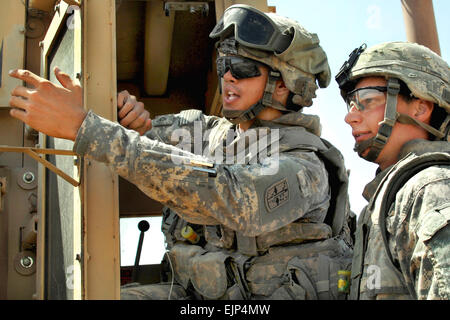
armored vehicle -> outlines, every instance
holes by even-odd
[[[7,76],[10,69],[25,68],[52,81],[57,81],[52,71],[55,66],[81,82],[84,104],[98,114],[113,121],[117,120],[117,93],[126,89],[148,107],[152,118],[158,115],[179,112],[186,108],[197,108],[208,114],[220,115],[221,102],[215,67],[215,50],[213,41],[207,36],[227,7],[237,3],[249,4],[263,11],[274,11],[265,0],[240,1],[226,0],[187,1],[136,0],[1,0],[0,16],[0,299],[120,299],[120,285],[135,280],[145,284],[159,281],[160,264],[140,265],[138,274],[135,266],[120,266],[120,220],[129,217],[162,216],[162,205],[148,198],[133,185],[112,173],[105,165],[79,157],[72,152],[72,142],[46,136],[9,116],[10,91],[21,82]],[[415,1],[404,1],[404,5],[412,5],[404,10],[413,31],[418,18],[414,13],[428,13]],[[429,39],[432,33],[420,34],[412,32],[409,40],[420,42]],[[430,5],[431,1],[419,1],[423,5]]]

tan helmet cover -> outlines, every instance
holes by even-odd
[[[387,78],[393,77],[402,80],[408,87],[414,96],[428,101],[432,101],[450,113],[450,70],[448,64],[438,55],[426,47],[415,43],[405,42],[387,42],[372,47],[365,50],[352,68],[349,74],[349,81],[353,81],[361,77],[376,76],[381,76]],[[342,96],[346,99],[346,92],[341,91]]]
[[[288,32],[293,34],[293,40],[287,49],[281,53],[277,53],[249,48],[242,45],[238,45],[238,54],[263,63],[280,72],[287,88],[295,94],[293,102],[302,106],[308,106],[312,105],[312,98],[316,97],[315,92],[317,88],[316,80],[321,88],[325,88],[329,85],[331,77],[331,73],[326,54],[319,44],[319,39],[317,34],[309,32],[294,20],[271,13],[266,14],[272,19],[279,28],[282,33]]]

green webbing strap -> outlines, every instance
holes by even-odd
[[[241,253],[248,256],[258,256],[258,250],[257,248],[256,237],[253,237],[245,236],[241,233],[236,231],[235,234],[236,234],[237,250]]]
[[[233,124],[237,124],[248,121],[255,118],[262,110],[266,108],[267,107],[260,102],[258,102],[248,109],[244,111],[236,110],[229,110],[222,108],[222,115]]]
[[[444,133],[443,141],[447,141],[450,142],[450,114],[447,114],[446,118],[441,125],[439,131]]]
[[[321,254],[319,254],[318,259],[318,280],[316,283],[317,292],[320,300],[329,300],[330,298],[329,290],[330,288],[330,281],[329,266],[330,264],[329,257],[325,255]]]
[[[222,115],[228,120],[234,124],[238,124],[244,122],[254,119],[262,110],[273,105],[273,101],[272,96],[276,87],[276,81],[282,76],[278,71],[269,70],[268,78],[262,99],[248,109],[244,111],[232,110],[227,110],[222,107]]]
[[[417,120],[409,115],[397,113],[397,121],[404,124],[408,124],[417,125],[424,129],[439,139],[441,139],[444,137],[444,133],[443,133],[438,130],[427,124]]]
[[[253,257],[249,257],[241,254],[237,252],[230,253],[233,263],[231,264],[234,275],[235,280],[237,284],[244,299],[250,299],[251,295],[251,292],[246,281],[246,272],[248,268],[251,264]]]
[[[395,125],[397,114],[397,97],[400,90],[400,85],[397,78],[389,78],[387,84],[387,98],[385,110],[384,120],[380,124],[377,135],[375,137],[369,152],[365,158],[365,159],[369,161],[374,162],[383,148],[387,142],[391,134],[393,126]]]

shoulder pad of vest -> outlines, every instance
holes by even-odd
[[[189,124],[195,122],[193,121],[198,121],[202,120],[203,111],[196,109],[190,109],[188,110],[184,110],[179,113],[179,125],[181,126]]]

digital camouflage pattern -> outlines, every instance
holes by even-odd
[[[166,299],[170,296],[174,300],[181,300],[190,298],[182,286],[175,284],[173,286],[169,283],[170,284],[158,284],[140,285],[136,283],[131,284],[123,286],[121,292],[121,300],[159,300]]]
[[[419,140],[412,140],[403,147],[399,162],[379,173],[373,181],[366,186],[364,194],[369,203],[359,218],[356,236],[352,269],[352,286],[351,299],[450,299],[450,224],[450,204],[449,200],[450,188],[450,143],[442,141],[434,142]],[[443,153],[449,164],[432,166],[421,171],[412,177],[397,193],[396,200],[390,208],[386,220],[389,248],[394,261],[399,267],[394,266],[389,259],[384,245],[379,224],[380,204],[385,195],[387,184],[396,178],[396,174],[401,168],[419,157],[432,157]]]
[[[122,288],[122,298],[168,298],[168,288],[172,288],[170,298],[235,299],[288,297],[292,299],[343,298],[337,289],[337,269],[348,269],[351,261],[351,241],[346,224],[340,234],[332,237],[331,229],[324,221],[330,202],[330,190],[327,170],[316,152],[325,147],[318,136],[320,129],[319,117],[296,113],[288,113],[273,121],[255,121],[251,129],[243,133],[234,130],[235,126],[223,118],[204,115],[198,111],[188,110],[176,115],[165,115],[156,118],[150,131],[144,136],[89,112],[78,133],[73,149],[79,154],[108,164],[115,172],[136,185],[150,197],[166,205],[178,215],[181,222],[203,226],[206,246],[194,245],[175,237],[165,258],[166,262],[173,271],[174,287],[141,286]],[[252,130],[260,137],[278,132],[279,157],[269,156],[263,162],[251,162],[255,155],[245,149],[247,162],[243,164],[216,161],[213,167],[198,165],[212,161],[207,157],[219,148],[223,155],[232,154],[240,140]],[[178,136],[178,129],[187,129],[192,140],[201,135],[201,148],[191,140],[171,139]],[[174,164],[173,154],[183,156],[179,164]],[[276,171],[266,174],[265,170],[276,167]],[[180,285],[187,295],[180,293]]]
[[[362,77],[375,76],[392,77],[397,78],[405,82],[414,96],[433,102],[444,108],[450,113],[450,70],[448,64],[439,56],[427,47],[415,43],[403,42],[388,42],[373,46],[365,50],[359,57],[355,64],[350,71],[348,80],[353,81]],[[346,99],[346,91],[341,91],[342,96]]]

